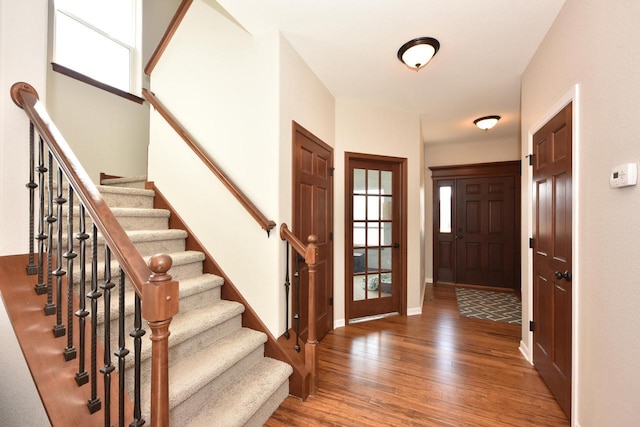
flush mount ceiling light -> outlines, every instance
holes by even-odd
[[[493,116],[487,116],[479,118],[475,120],[474,119],[474,124],[480,129],[486,131],[494,127],[500,119],[502,117],[495,115],[491,115]]]
[[[410,68],[417,71],[424,67],[438,51],[440,47],[439,41],[430,37],[420,37],[407,42],[399,48],[397,55],[398,59]]]

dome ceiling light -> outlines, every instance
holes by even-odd
[[[473,123],[480,129],[486,131],[494,127],[500,119],[502,117],[495,115],[491,115],[493,116],[487,116],[476,119]]]
[[[438,51],[440,47],[439,41],[434,38],[428,37],[420,37],[407,42],[401,46],[397,54],[398,59],[411,69],[418,71],[426,65]]]

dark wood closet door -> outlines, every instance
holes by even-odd
[[[308,235],[316,234],[319,257],[317,261],[316,308],[317,320],[316,324],[317,340],[321,339],[329,331],[333,328],[333,310],[332,306],[333,294],[333,243],[332,238],[333,216],[333,179],[332,175],[333,161],[333,150],[312,134],[294,122],[293,127],[293,205],[294,209],[293,224],[293,232],[304,244],[308,244]],[[305,262],[300,262],[300,335],[305,339],[308,323],[308,270]],[[294,286],[292,301],[298,300]]]
[[[533,273],[534,344],[533,353],[534,364],[569,418],[571,414],[572,324],[572,285],[571,281],[572,261],[572,108],[570,103],[534,135],[533,172],[533,201],[534,211],[533,232],[534,236]]]
[[[487,177],[487,178],[456,179],[456,226],[455,230],[456,250],[456,282],[460,283],[513,289],[515,285],[514,257],[515,233],[515,181],[513,177]]]

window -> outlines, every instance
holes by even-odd
[[[140,92],[141,80],[140,37],[141,17],[139,0],[54,0],[54,63],[119,90],[135,94]]]

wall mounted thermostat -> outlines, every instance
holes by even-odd
[[[633,186],[637,184],[637,163],[628,163],[621,165],[612,168],[609,181],[611,188],[619,188],[629,186]]]

